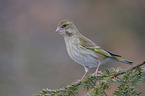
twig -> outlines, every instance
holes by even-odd
[[[145,60],[144,62],[133,67],[125,71],[121,72],[119,72],[111,75],[117,77],[119,75],[120,75],[124,74],[130,71],[132,71],[137,68],[138,68],[143,65],[145,65]]]
[[[65,89],[69,90],[73,89],[73,90],[81,85],[81,84],[86,82],[86,80],[87,82],[89,78],[90,79],[90,75],[89,77],[87,75],[86,79],[83,80],[76,83],[75,81],[74,83],[63,88],[58,89],[54,90],[48,89],[49,88],[43,89],[41,89],[43,90],[39,93],[43,95],[48,94],[55,93],[64,92]],[[128,72],[135,70],[135,69],[140,67],[144,65],[145,65],[145,60],[144,62],[133,67],[128,69],[128,70],[116,73],[108,75],[105,75],[97,76],[97,78],[98,81],[98,78],[102,78],[110,76],[111,77],[116,77],[120,75],[122,75]],[[93,80],[95,80],[96,78],[91,78]]]

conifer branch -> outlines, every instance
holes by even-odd
[[[54,90],[46,88],[41,90],[40,93],[40,95],[33,95],[36,96],[48,96],[63,95],[72,96],[76,96],[77,93],[78,95],[78,89],[80,88],[84,88],[91,96],[94,95],[102,95],[107,96],[107,93],[104,91],[111,87],[111,84],[115,84],[114,83],[118,85],[118,89],[114,91],[113,95],[119,95],[121,96],[121,94],[134,95],[140,95],[141,93],[142,92],[137,92],[135,87],[136,87],[138,83],[143,82],[145,82],[145,68],[141,68],[141,66],[145,65],[145,60],[144,62],[126,70],[121,69],[119,68],[115,69],[113,68],[110,70],[106,69],[104,73],[98,73],[97,76],[90,76],[92,75],[87,76],[84,79],[84,80],[72,83],[71,85],[66,86],[66,87]]]

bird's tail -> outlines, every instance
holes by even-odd
[[[120,62],[132,65],[133,62],[129,61],[125,59],[122,59],[118,57],[114,57],[113,59]]]

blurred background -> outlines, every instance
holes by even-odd
[[[126,59],[136,62],[133,65],[141,63],[145,58],[145,5],[145,0],[119,0],[121,1],[110,0],[106,1],[102,0],[41,0],[0,0],[0,96],[30,96],[33,94],[37,94],[43,88],[50,88],[55,89],[63,87],[81,78],[84,73],[83,67],[70,59],[67,53],[64,42],[63,37],[55,32],[58,22],[63,19],[68,19],[72,21],[77,27],[80,32],[102,47],[114,53],[122,55]],[[133,67],[122,63],[115,62],[102,65],[99,70],[103,71],[106,68],[115,68],[120,67],[125,69],[126,68]],[[145,91],[144,85],[139,87],[139,91]],[[94,68],[90,70],[91,74],[95,69]],[[145,96],[145,92],[143,92],[143,93]]]

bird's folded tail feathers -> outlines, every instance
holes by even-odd
[[[113,57],[113,59],[118,61],[124,63],[132,65],[133,62],[129,61],[125,59],[122,59],[118,57]]]

